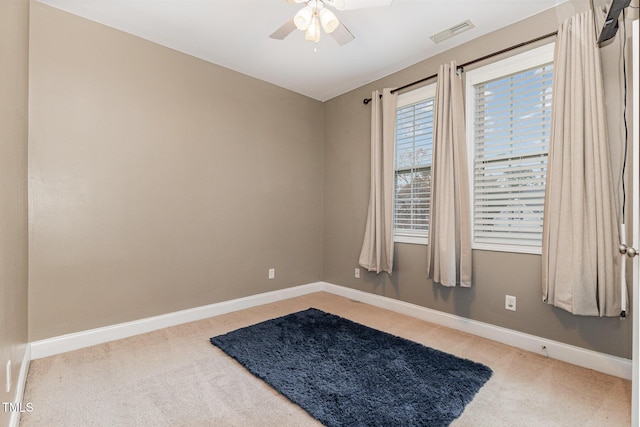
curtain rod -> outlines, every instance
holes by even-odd
[[[459,70],[463,70],[467,66],[480,62],[493,57],[519,48],[557,35],[557,31],[520,43],[509,47],[462,64],[457,67]],[[391,94],[415,85],[419,84],[437,77],[437,73],[432,75],[391,90]],[[371,98],[367,98],[362,101],[366,106],[371,100]]]

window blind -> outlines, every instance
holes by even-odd
[[[551,116],[553,64],[547,64],[474,85],[474,184],[474,243],[496,244],[541,247],[547,162]]]
[[[396,120],[395,185],[394,214],[394,230],[396,235],[423,237],[428,236],[430,188],[433,136],[433,121],[434,97],[425,100],[398,108]]]

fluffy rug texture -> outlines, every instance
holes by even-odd
[[[387,333],[379,331],[338,316],[311,308],[211,338],[211,342],[319,421],[328,426],[447,426],[462,413],[465,407],[492,374],[492,370],[484,365],[454,356]]]

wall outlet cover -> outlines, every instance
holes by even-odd
[[[514,296],[506,295],[505,298],[505,309],[513,311],[516,311],[516,297]]]

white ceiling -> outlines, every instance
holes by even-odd
[[[394,0],[390,6],[351,10],[335,11],[338,17],[355,36],[355,40],[341,47],[331,36],[324,34],[318,45],[304,40],[304,33],[296,30],[283,40],[270,39],[269,35],[295,14],[304,5],[288,3],[284,0],[38,0],[49,5],[271,83],[321,101],[327,100],[414,64],[438,53],[559,4],[566,0]],[[428,37],[470,18],[475,28],[436,45]]]

